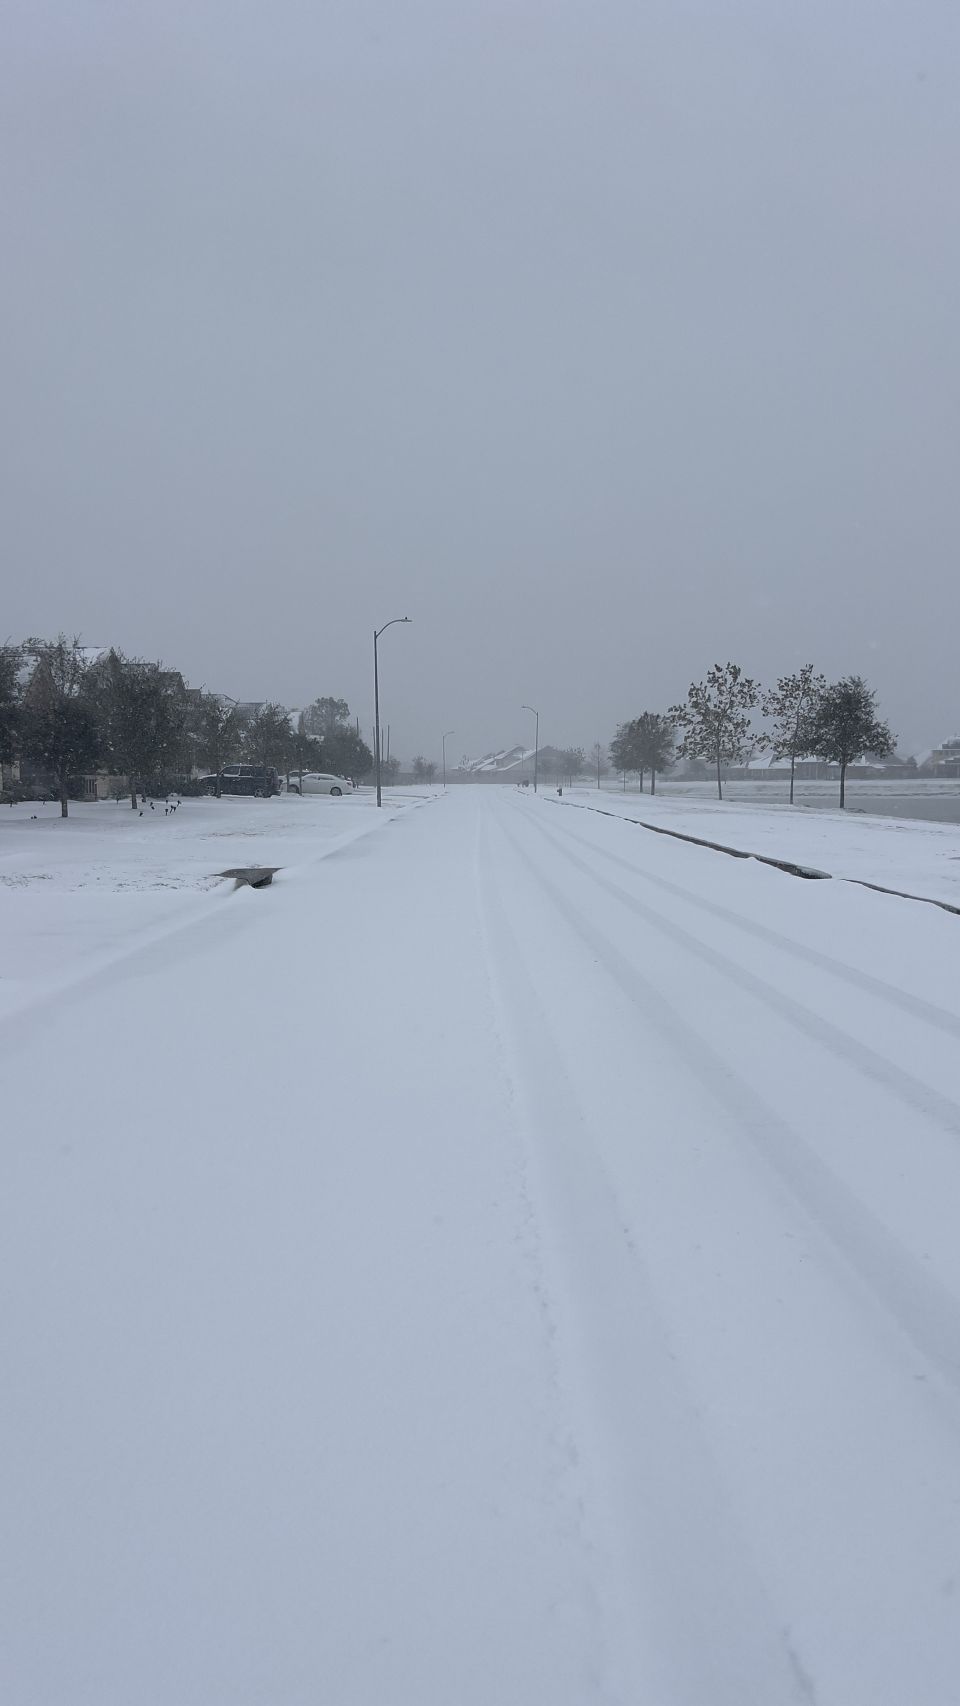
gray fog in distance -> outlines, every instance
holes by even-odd
[[[644,707],[667,708],[712,662],[732,657],[765,682],[809,659],[829,677],[863,673],[906,750],[939,742],[960,724],[956,661],[958,524],[960,12],[953,0],[816,0],[789,8],[761,0],[477,0],[332,0],[239,7],[234,0],[8,0],[0,27],[4,264],[1,274],[3,639],[59,630],[170,662],[194,682],[247,699],[342,695],[372,725],[371,630],[399,613],[414,619],[382,640],[380,685],[396,751],[440,757],[441,731],[455,727],[447,762],[527,737],[525,700],[541,708],[543,741],[589,744]]]

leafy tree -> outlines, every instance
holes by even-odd
[[[814,672],[813,664],[806,664],[796,673],[784,676],[763,696],[762,709],[764,715],[773,719],[774,725],[771,735],[767,736],[773,756],[790,759],[790,804],[794,801],[795,764],[797,759],[806,755],[810,750],[811,734],[819,702],[827,684],[824,676]]]
[[[633,726],[631,722],[626,722],[618,726],[616,734],[609,747],[610,760],[615,770],[625,778],[629,773],[634,773],[638,766],[635,761],[635,752],[632,731]]]
[[[87,687],[88,697],[96,717],[101,739],[101,758],[127,777],[132,808],[137,808],[137,781],[161,777],[182,735],[186,708],[175,684],[180,679],[157,664],[127,658],[114,648],[88,671]]]
[[[0,648],[0,760],[10,761],[16,754],[19,719],[18,690],[18,675],[22,659],[21,648],[4,643]]]
[[[638,727],[637,736],[638,752],[644,768],[649,768],[651,775],[651,794],[655,794],[657,775],[674,763],[675,737],[674,724],[668,714],[645,712],[637,719]]]
[[[887,723],[880,721],[876,714],[876,695],[860,676],[850,676],[826,687],[820,696],[809,736],[809,750],[826,762],[838,764],[840,768],[840,807],[845,807],[845,778],[847,766],[867,753],[882,757],[894,751],[895,741]]]
[[[645,774],[649,768],[651,774],[651,792],[655,793],[656,775],[672,763],[675,743],[674,728],[670,716],[652,712],[643,712],[636,718],[619,726],[610,750],[615,767],[623,773],[639,772],[641,791]]]
[[[381,759],[381,781],[383,786],[394,785],[399,775],[400,769],[400,760],[395,756]],[[363,774],[368,775],[372,773],[374,765],[373,755],[370,753],[370,763],[367,769]]]
[[[304,730],[306,734],[318,737],[325,743],[342,732],[349,721],[350,713],[349,706],[345,699],[327,696],[318,698],[303,712]]]
[[[650,793],[656,793],[656,775],[674,761],[674,724],[659,711],[642,711],[630,723],[621,723],[610,745],[610,755],[617,769],[625,774],[637,770],[642,791],[646,771],[650,771]]]
[[[338,728],[333,734],[321,740],[322,766],[325,770],[348,778],[355,784],[370,771],[373,764],[373,755],[367,745],[354,727],[348,724]]]
[[[284,772],[296,751],[296,737],[291,729],[289,714],[285,707],[275,702],[267,702],[259,707],[243,732],[243,746],[250,763]]]
[[[563,773],[571,785],[575,779],[583,773],[586,762],[585,754],[582,747],[577,746],[562,750],[563,761]]]
[[[96,765],[100,744],[95,715],[86,693],[88,665],[78,639],[71,642],[62,634],[53,642],[31,640],[25,643],[24,652],[36,659],[36,668],[24,694],[21,715],[20,738],[23,754],[56,779],[62,817],[68,817],[68,791],[71,780]]]
[[[759,689],[755,682],[744,675],[740,666],[729,662],[724,665],[716,664],[709,670],[705,682],[690,684],[686,702],[670,708],[669,717],[682,732],[680,752],[683,757],[709,759],[715,768],[718,798],[723,799],[721,765],[743,762],[751,732],[750,713],[758,705]]]
[[[435,762],[425,760],[422,755],[417,755],[413,762],[413,776],[415,781],[422,783],[428,783],[432,781],[436,773],[436,766]]]
[[[554,773],[559,783],[570,781],[582,773],[586,762],[583,749],[579,747],[559,748],[548,745],[541,748],[539,754],[539,772],[541,777]]]
[[[216,775],[215,795],[219,798],[222,793],[222,774],[225,764],[229,763],[240,748],[245,724],[245,720],[238,706],[215,695],[202,694],[195,710],[195,731],[201,758]]]
[[[297,719],[296,729],[291,729],[289,749],[286,756],[285,767],[288,784],[292,772],[297,772],[301,780],[304,770],[318,770],[322,768],[323,755],[320,741],[306,732],[305,725],[305,713],[301,712]]]

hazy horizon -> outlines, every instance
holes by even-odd
[[[960,19],[942,0],[882,12],[860,0],[773,11],[759,0],[654,0],[644,8],[539,0],[376,0],[240,9],[221,0],[125,6],[118,0],[12,0],[3,25],[4,204],[3,639],[63,631],[164,661],[213,690],[296,705],[334,693],[372,728],[372,628],[400,615],[414,619],[381,642],[383,713],[398,754],[438,757],[444,728],[451,762],[528,739],[523,700],[540,707],[543,742],[589,745],[644,708],[665,709],[715,662],[732,658],[764,683],[808,660],[831,677],[863,673],[906,753],[937,743],[960,726],[955,654],[960,244],[955,208],[960,145]]]

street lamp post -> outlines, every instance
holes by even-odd
[[[389,626],[412,621],[409,617],[392,620],[374,631],[373,639],[374,649],[375,715],[375,761],[376,783],[376,804],[379,809],[382,805],[381,772],[381,747],[378,666],[378,640]]]
[[[451,730],[445,732],[442,736],[442,763],[443,785],[444,791],[446,788],[446,775],[445,752],[445,740],[456,732]]]
[[[537,792],[538,784],[538,764],[539,742],[539,711],[525,703],[522,708],[527,710],[534,714],[536,721],[535,744],[534,783],[534,791]]]

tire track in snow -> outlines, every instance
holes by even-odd
[[[582,1452],[566,1399],[558,1341],[557,1311],[549,1282],[532,1176],[530,1142],[519,1107],[520,1093],[507,1039],[508,1018],[500,989],[500,980],[491,950],[488,910],[484,903],[482,860],[485,840],[478,815],[474,851],[474,881],[479,937],[482,943],[494,1043],[503,1064],[503,1075],[511,1114],[515,1115],[517,1160],[514,1179],[522,1228],[519,1237],[542,1325],[549,1376],[558,1413],[552,1443],[557,1458],[552,1471],[557,1498],[570,1513],[567,1521],[583,1565],[584,1615],[590,1646],[584,1658],[591,1700],[597,1699],[598,1706],[630,1706],[608,1673],[609,1640],[603,1603],[597,1589],[597,1560],[586,1517],[582,1470]]]
[[[937,1123],[953,1136],[960,1137],[960,1104],[919,1079],[766,980],[708,944],[681,925],[667,919],[614,882],[600,875],[595,868],[549,834],[538,819],[529,820],[565,860],[654,930],[761,1002],[765,1009],[774,1011],[808,1038],[891,1093],[912,1110]]]
[[[828,1239],[854,1282],[858,1282],[884,1309],[929,1364],[956,1393],[960,1393],[960,1302],[928,1273],[826,1165],[804,1139],[673,1006],[650,980],[552,883],[521,843],[501,825],[502,833],[563,920],[599,962],[648,1025],[682,1061],[685,1071],[696,1079],[727,1116],[735,1136],[746,1138],[763,1161],[786,1185],[817,1231]],[[603,888],[612,888],[579,860],[573,861]]]
[[[715,917],[766,945],[772,946],[817,969],[824,971],[855,988],[887,1002],[911,1017],[917,1018],[960,1042],[960,1016],[821,952],[794,940],[773,929],[656,874],[642,869],[624,857],[580,837],[564,824],[557,837],[538,820],[539,827],[561,846],[563,838],[575,842],[585,850],[627,871],[637,879],[677,898],[707,915]]]
[[[509,1036],[512,1073],[527,1128],[531,1202],[538,1210],[538,1240],[552,1284],[545,1307],[554,1327],[560,1372],[566,1374],[566,1399],[578,1422],[576,1436],[589,1443],[583,1461],[585,1531],[603,1577],[599,1601],[606,1608],[618,1697],[628,1706],[640,1699],[686,1706],[736,1706],[761,1697],[765,1706],[795,1706],[815,1700],[815,1691],[760,1580],[699,1421],[696,1402],[684,1383],[652,1285],[564,1064],[493,876],[494,861],[486,860],[478,875],[491,977]]]

